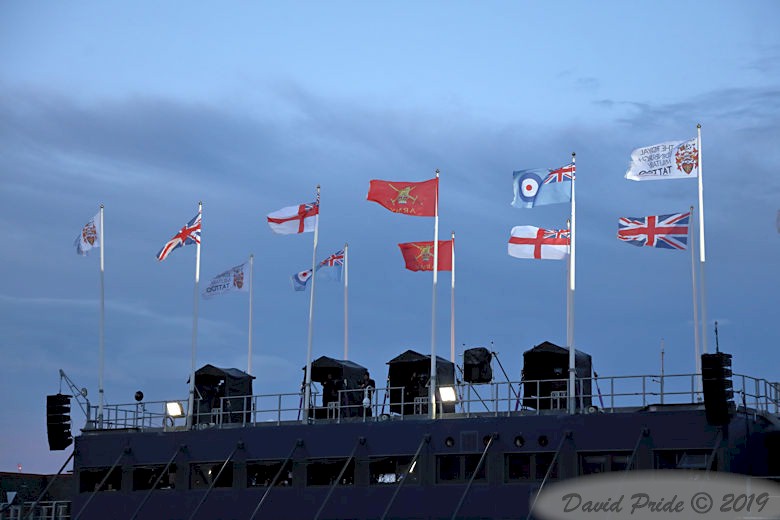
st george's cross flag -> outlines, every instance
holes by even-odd
[[[517,226],[512,228],[508,246],[508,255],[518,258],[545,259],[566,259],[569,253],[570,239],[571,235],[569,230],[548,230],[531,226]]]
[[[694,178],[698,177],[699,161],[699,152],[696,138],[683,141],[670,141],[633,150],[629,167],[625,175],[626,179],[637,181],[689,178]]]
[[[203,298],[209,298],[231,292],[244,292],[248,291],[249,285],[247,278],[245,274],[246,263],[243,263],[215,276],[204,289],[201,294]]]
[[[100,240],[100,214],[98,213],[87,222],[83,227],[81,231],[75,240],[74,244],[77,254],[85,257],[92,248],[101,247]]]
[[[617,239],[633,245],[669,249],[683,250],[687,249],[690,212],[683,213],[641,217],[620,217]]]
[[[568,202],[571,200],[571,183],[575,177],[575,165],[572,163],[557,169],[549,170],[534,169],[517,171],[513,172],[513,180],[514,198],[511,205],[517,208],[532,208],[536,206]]]
[[[405,262],[406,269],[413,271],[432,271],[434,263],[433,256],[434,256],[433,241],[402,243],[399,246]],[[438,241],[438,271],[452,271],[452,254],[453,240]]]
[[[309,232],[313,232],[315,228],[316,218],[319,212],[319,200],[314,202],[302,204],[295,206],[289,206],[273,212],[267,215],[267,221],[272,231],[277,234],[295,234]]]
[[[172,251],[184,245],[196,244],[200,244],[201,232],[201,212],[199,211],[196,216],[192,219],[163,246],[156,256],[159,261],[164,261]]]
[[[399,182],[379,180],[371,180],[367,200],[376,202],[392,212],[413,216],[430,217],[436,216],[438,191],[438,177],[422,182]]]

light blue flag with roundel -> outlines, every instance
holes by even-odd
[[[308,269],[295,274],[291,278],[294,291],[303,291],[306,289],[307,283],[311,277],[312,273],[312,269]]]
[[[571,200],[571,194],[572,182],[575,176],[575,164],[570,164],[554,170],[533,169],[513,172],[514,199],[511,205],[517,208],[532,208],[536,206],[568,202]]]

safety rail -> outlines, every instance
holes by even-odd
[[[635,410],[654,405],[701,405],[703,398],[697,374],[613,376],[576,379],[575,407],[578,413],[615,413]],[[455,402],[441,402],[441,393],[437,391],[437,409],[442,416],[457,417],[566,413],[568,406],[567,379],[477,384],[461,383],[450,385],[456,392]],[[299,392],[216,398],[210,401],[196,400],[191,422],[192,428],[230,427],[274,425],[304,421],[303,396]],[[428,397],[413,395],[403,387],[389,387],[370,390],[340,390],[336,401],[317,406],[322,397],[313,390],[308,422],[332,421],[401,420],[424,417],[428,414]],[[94,424],[95,429],[165,430],[170,431],[187,429],[187,399],[173,401],[157,401],[105,406],[102,424],[94,417],[87,424]],[[732,376],[735,406],[772,414],[780,414],[780,384],[748,376],[736,374]],[[178,402],[180,413],[172,416],[166,406]]]
[[[0,504],[0,520],[23,520],[29,518],[32,520],[70,520],[71,516],[71,501],[42,501],[40,502],[27,502],[20,504]]]

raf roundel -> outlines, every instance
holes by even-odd
[[[519,197],[524,202],[533,202],[537,194],[539,187],[541,184],[541,177],[532,172],[526,172],[520,180],[520,190]]]

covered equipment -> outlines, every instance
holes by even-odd
[[[193,424],[216,422],[213,411],[221,409],[222,413],[221,421],[234,423],[251,422],[251,400],[244,397],[252,395],[252,381],[254,377],[238,369],[232,368],[221,368],[208,364],[195,371],[196,414],[193,418]]]
[[[566,408],[566,403],[569,372],[569,350],[546,341],[523,353],[524,366],[522,374],[523,388],[523,406],[536,409]],[[581,409],[591,406],[591,377],[592,363],[591,356],[575,349],[576,406]]]
[[[388,381],[390,388],[390,411],[394,413],[408,415],[416,413],[427,413],[428,385],[431,366],[430,355],[424,355],[411,350],[407,351],[388,362]],[[436,361],[436,369],[437,387],[448,386],[454,386],[454,363],[437,356]],[[455,402],[441,402],[441,395],[437,390],[437,409],[445,413],[453,413],[455,409]],[[418,403],[415,411],[415,398]]]

